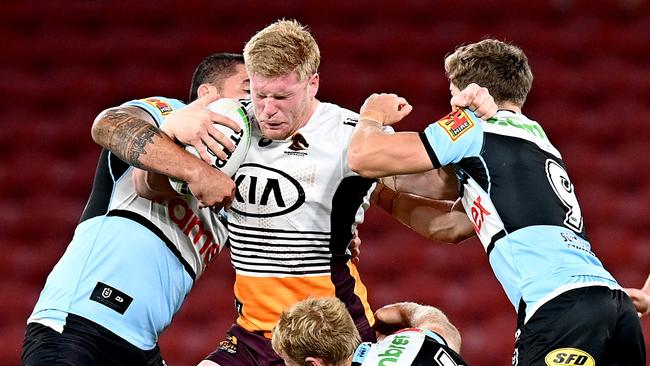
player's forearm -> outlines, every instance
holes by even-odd
[[[474,230],[464,213],[452,211],[453,201],[432,200],[409,194],[400,194],[399,198],[396,202],[394,210],[394,216],[401,222],[429,240],[432,240],[449,243],[458,243],[474,235]]]
[[[121,159],[134,167],[145,168],[146,161],[147,147],[155,142],[164,144],[165,137],[157,127],[151,122],[146,120],[131,108],[127,107],[119,107],[106,110],[99,114],[93,124],[92,131],[92,137],[95,142],[119,157]]]
[[[382,152],[379,146],[383,133],[381,130],[381,125],[375,122],[367,120],[361,120],[355,128],[351,140],[348,151],[348,161],[350,169],[365,177],[378,177],[385,176],[382,166],[382,162],[386,162],[386,154]]]
[[[428,170],[433,167],[431,162],[424,150],[418,134],[413,132],[403,132],[391,134],[382,131],[379,123],[362,119],[354,130],[348,150],[348,162],[350,169],[364,177],[375,178],[401,174],[411,174]]]
[[[450,347],[460,353],[461,341],[461,337],[456,327],[452,324],[444,313],[439,309],[435,307],[427,305],[423,305],[412,302],[399,302],[401,303],[391,304],[377,312],[379,321],[387,321],[410,328],[414,328],[427,329],[436,333],[443,337]],[[380,315],[380,311],[385,312]],[[391,311],[388,314],[387,310]]]
[[[373,195],[373,200],[375,204],[394,217],[400,222],[427,239],[450,243],[457,243],[474,235],[473,227],[463,211],[453,210],[454,202],[443,200],[433,200],[415,195],[395,191],[379,183]]]
[[[444,313],[436,307],[425,305],[413,304],[415,305],[410,307],[411,326],[418,328],[427,329],[437,333],[443,337],[448,344],[450,348],[459,353],[461,348],[461,337],[457,328],[452,324]]]
[[[381,181],[390,188],[403,193],[411,193],[420,196],[436,200],[454,200],[458,198],[458,186],[456,177],[451,167],[444,167],[446,168],[433,169],[423,173],[395,176],[382,178]]]
[[[198,171],[209,166],[188,153],[152,124],[143,113],[133,107],[119,107],[109,109],[101,113],[95,120],[92,130],[92,135],[95,142],[107,149],[132,166],[185,181],[189,181],[198,175]]]

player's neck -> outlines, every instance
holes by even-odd
[[[302,123],[298,129],[302,128],[303,127],[310,121],[316,110],[319,104],[318,100],[314,98],[312,102],[311,101],[310,106],[303,123]]]
[[[521,113],[521,107],[511,102],[506,102],[508,101],[500,103],[497,105],[499,110],[506,110],[511,111],[517,113]]]

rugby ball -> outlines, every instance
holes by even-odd
[[[227,159],[220,159],[214,152],[209,149],[207,151],[211,158],[211,165],[220,170],[229,176],[233,176],[245,158],[249,148],[251,139],[251,125],[245,110],[241,104],[235,99],[223,98],[209,104],[207,107],[210,111],[223,115],[238,123],[241,128],[239,133],[221,124],[215,123],[214,126],[234,143],[235,147],[234,151],[223,150],[227,154]],[[178,193],[185,194],[190,194],[186,183],[170,177],[170,182],[172,186]],[[188,145],[184,148],[189,152],[198,157],[199,155],[194,146]]]

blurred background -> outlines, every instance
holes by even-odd
[[[357,111],[366,96],[379,90],[400,93],[416,107],[400,130],[420,130],[449,111],[448,83],[444,75],[443,58],[459,44],[473,42],[489,36],[515,43],[526,51],[536,80],[523,112],[541,123],[562,154],[575,184],[594,250],[623,286],[640,287],[650,271],[650,185],[648,109],[650,103],[650,6],[646,0],[511,0],[289,1],[285,0],[161,1],[11,1],[2,2],[0,69],[0,221],[0,295],[0,365],[18,365],[25,323],[49,272],[67,246],[88,197],[99,150],[90,137],[91,122],[100,110],[136,98],[158,95],[186,99],[193,70],[203,57],[218,51],[239,52],[254,33],[280,17],[294,18],[309,26],[322,52],[320,98]],[[373,207],[360,231],[363,242],[360,270],[374,308],[403,299],[440,306],[463,333],[463,356],[472,366],[510,365],[517,316],[489,268],[484,250],[475,238],[454,247],[424,240]],[[225,252],[204,275],[160,343],[169,365],[194,365],[216,347],[235,318],[232,293],[233,271]],[[650,345],[650,319],[643,319],[646,339]]]

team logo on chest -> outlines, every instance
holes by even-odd
[[[476,233],[480,233],[483,227],[483,225],[487,216],[492,215],[484,206],[481,201],[481,196],[478,196],[473,202],[470,210],[471,214],[470,218],[474,226]]]
[[[494,205],[489,196],[473,179],[469,179],[463,188],[463,193],[462,204],[481,242],[489,254],[491,242],[495,235],[504,230],[504,226]]]
[[[438,121],[437,124],[442,127],[451,139],[452,141],[456,141],[460,137],[475,126],[475,124],[471,117],[462,109],[460,109],[449,114]]]
[[[305,192],[299,181],[283,171],[258,164],[247,163],[241,165],[235,176],[235,182],[237,186],[235,197],[231,209],[235,213],[245,216],[254,217],[270,217],[282,215],[298,209],[305,201]]]
[[[292,142],[290,146],[289,145],[289,149],[295,151],[306,150],[309,146],[309,144],[303,135],[299,133],[295,133],[292,137]]]
[[[167,204],[168,214],[171,219],[177,226],[192,242],[199,255],[202,257],[203,263],[206,266],[216,258],[220,250],[220,246],[211,232],[202,221],[200,217],[192,210],[186,201],[178,197],[174,197]]]

